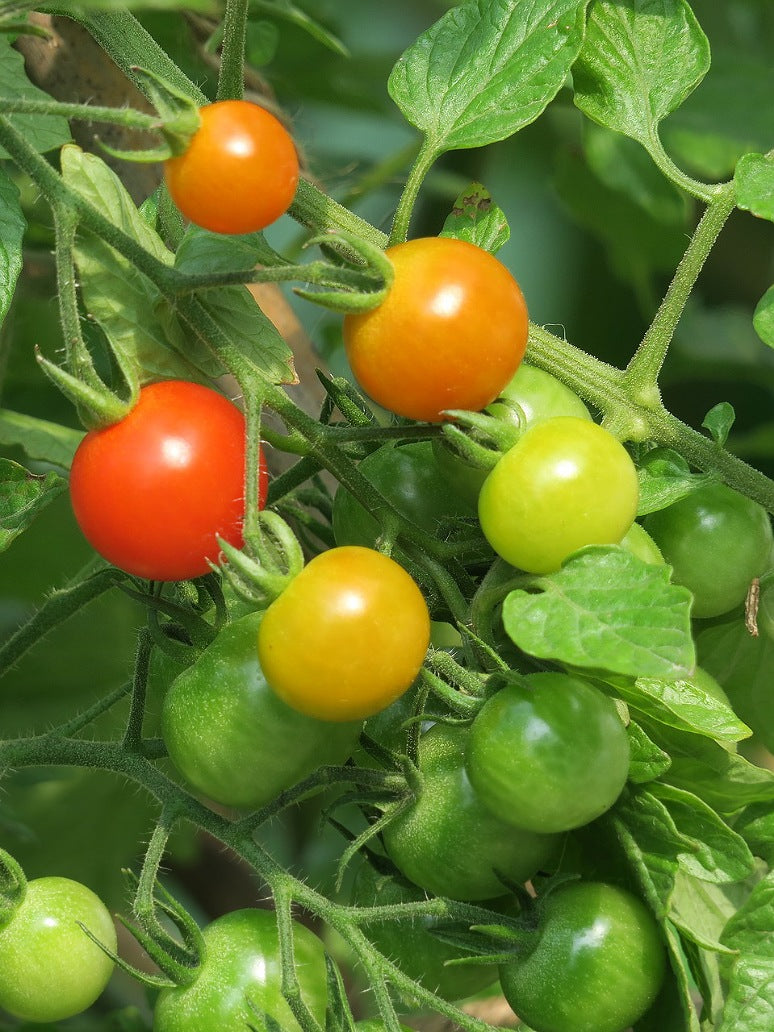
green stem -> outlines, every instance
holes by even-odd
[[[392,245],[403,242],[407,239],[410,221],[416,200],[421,186],[432,165],[438,156],[436,149],[425,139],[410,171],[396,210],[388,243]]]
[[[299,182],[295,197],[288,213],[300,223],[314,230],[339,231],[352,234],[380,248],[384,248],[387,243],[387,236],[320,190],[307,180],[302,178]]]
[[[13,98],[1,97],[0,108],[4,114],[56,115],[69,119],[76,119],[92,122],[107,123],[139,130],[157,130],[159,126],[159,115],[141,112],[131,108],[117,108],[87,104],[69,103],[46,100],[33,100],[25,98]]]
[[[680,169],[666,152],[656,129],[650,135],[648,150],[656,165],[666,178],[685,191],[690,195],[706,203],[712,203],[723,188],[723,184],[717,185],[706,184],[696,180],[689,176]]]
[[[223,22],[223,38],[220,69],[217,92],[217,100],[242,99],[244,91],[244,68],[246,37],[246,25],[249,5],[247,0],[226,0]]]
[[[129,716],[123,740],[123,745],[126,750],[136,752],[141,750],[147,686],[153,642],[150,632],[146,629],[142,629],[138,635],[137,647],[132,688],[132,698]]]
[[[629,390],[632,400],[640,399],[646,402],[657,395],[657,381],[676,328],[690,294],[718,236],[736,204],[733,184],[727,184],[716,192],[699,223],[678,267],[655,317],[625,372],[624,383]]]

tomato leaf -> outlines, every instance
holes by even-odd
[[[436,155],[455,148],[481,147],[506,138],[536,119],[562,87],[582,42],[587,0],[548,0],[538,5],[512,0],[470,0],[451,9],[404,52],[393,69],[388,82],[389,93],[406,118],[425,135],[428,147]]]
[[[770,347],[774,347],[774,285],[763,295],[756,307],[753,317],[753,324],[756,331],[761,340]]]
[[[742,156],[737,164],[734,176],[738,206],[759,217],[774,221],[774,155],[750,153]]]
[[[446,219],[439,235],[464,240],[474,244],[494,254],[506,243],[510,236],[510,231],[505,214],[493,201],[491,195],[481,183],[473,182],[456,200],[452,211]]]
[[[81,233],[77,240],[75,256],[81,279],[81,291],[89,313],[103,330],[123,368],[131,370],[140,382],[156,379],[175,378],[200,380],[199,367],[215,376],[220,371],[205,348],[195,349],[195,341],[186,338],[186,354],[191,356],[192,362],[169,346],[169,333],[156,311],[162,302],[160,291],[126,258],[92,234]],[[104,216],[161,262],[171,266],[174,257],[155,231],[140,214],[120,180],[98,156],[85,153],[75,146],[67,146],[61,152],[62,175],[68,185],[86,199]]]
[[[683,835],[693,839],[695,844],[692,851],[681,856],[681,867],[691,875],[701,880],[716,883],[736,882],[744,880],[753,870],[754,860],[749,848],[742,837],[728,826],[714,810],[693,793],[665,783],[655,782],[648,790],[665,805]]]
[[[774,945],[770,932],[774,918],[774,872],[769,872],[754,888],[746,901],[729,920],[723,932],[723,941],[731,948],[739,952],[739,956],[733,968],[723,1016],[718,1032],[734,1032],[742,1028],[747,1032],[765,1032],[774,1025]]]
[[[724,447],[735,419],[735,410],[729,402],[720,402],[708,411],[701,425],[708,430],[717,444]]]
[[[595,546],[586,547],[569,558],[557,573],[528,579],[537,593],[516,589],[506,597],[502,610],[505,629],[516,645],[530,655],[559,660],[577,667],[603,669],[632,676],[678,677],[687,673],[694,664],[694,651],[690,630],[690,592],[669,582],[669,568],[646,564],[618,546]]]
[[[49,472],[41,476],[35,475],[20,465],[7,459],[0,459],[0,534],[0,551],[6,549],[14,539],[24,532],[42,510],[67,487],[67,482],[55,472]]]
[[[707,483],[712,479],[708,474],[696,474],[663,467],[653,468],[643,466],[638,469],[640,488],[637,516],[642,516],[665,508],[693,493],[693,491]]]
[[[174,265],[183,273],[221,273],[250,271],[260,264],[275,265],[280,264],[281,258],[267,243],[262,233],[231,236],[211,232],[195,226],[189,226],[176,252]]]
[[[630,749],[629,781],[638,784],[654,780],[666,772],[671,764],[671,760],[668,754],[661,749],[652,741],[639,724],[631,719],[627,726],[627,732],[629,737]]]
[[[22,241],[26,227],[26,223],[19,200],[19,192],[16,186],[0,166],[0,326],[4,320],[14,295],[16,282],[21,271],[23,259],[22,252]]]
[[[749,737],[752,732],[724,702],[711,695],[687,676],[677,679],[638,678],[633,686],[622,681],[612,680],[616,690],[629,706],[668,726],[710,738],[733,742]]]
[[[590,119],[637,140],[650,151],[661,150],[656,131],[661,120],[680,105],[704,77],[710,65],[709,44],[689,6],[682,0],[596,0],[590,10],[585,40],[578,59],[572,70],[576,104]]]
[[[0,97],[51,102],[51,98],[46,93],[30,83],[26,75],[23,55],[11,46],[12,40],[7,36],[0,35]],[[28,115],[12,114],[8,116],[14,127],[34,149],[42,153],[58,148],[71,139],[69,123],[59,115]],[[0,158],[8,157],[6,151],[0,146]]]
[[[45,420],[5,409],[0,409],[0,445],[21,447],[30,459],[47,462],[65,469],[69,468],[75,451],[83,436],[82,432]]]

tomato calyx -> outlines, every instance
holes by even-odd
[[[322,286],[331,283],[340,289],[326,290],[309,290],[299,287],[293,289],[297,295],[331,310],[345,314],[366,312],[379,306],[388,294],[394,278],[394,268],[382,249],[353,234],[337,231],[313,236],[305,243],[305,247],[318,245],[333,249],[347,260],[348,267],[324,265],[321,270],[320,280],[315,280],[316,267],[303,266],[307,281]]]
[[[492,469],[499,459],[519,440],[525,428],[518,411],[518,405],[505,399],[500,404],[512,410],[514,419],[505,420],[485,412],[475,412],[464,410],[446,410],[444,415],[453,422],[443,423],[442,433],[451,447],[466,461],[471,465],[488,470]],[[462,427],[471,432],[465,432]]]
[[[201,931],[196,922],[180,903],[157,882],[152,886],[150,900],[142,898],[141,883],[131,871],[126,876],[138,886],[133,906],[136,921],[132,921],[119,914],[116,918],[138,942],[161,972],[159,976],[140,969],[109,949],[83,925],[84,932],[124,971],[147,986],[159,989],[189,986],[195,981],[204,960],[205,948]],[[180,941],[173,937],[161,923],[158,916],[159,910],[180,934]]]
[[[226,579],[237,594],[244,600],[257,607],[265,608],[279,596],[304,567],[305,560],[301,545],[290,527],[282,517],[271,511],[265,510],[257,513],[258,533],[246,536],[244,549],[238,549],[219,537],[218,544],[227,561],[223,567]]]

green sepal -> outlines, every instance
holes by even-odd
[[[76,407],[83,425],[89,429],[107,426],[117,422],[124,418],[134,406],[136,394],[128,401],[124,401],[106,387],[87,384],[47,359],[38,352],[36,358],[43,371],[57,387]]]
[[[317,235],[311,238],[305,246],[320,245],[326,247],[343,247],[350,263],[360,259],[365,266],[361,269],[366,290],[354,292],[351,287],[338,290],[316,291],[295,287],[294,293],[308,300],[340,313],[362,313],[377,307],[384,301],[391,287],[394,277],[394,267],[382,249],[350,233],[340,231]]]
[[[181,155],[187,148],[191,139],[201,125],[199,107],[190,97],[159,75],[139,66],[133,66],[131,70],[134,78],[160,115],[159,130],[167,141],[172,156]]]
[[[113,147],[97,137],[96,141],[101,150],[112,157],[129,162],[151,164],[164,162],[173,156],[172,146],[167,143],[151,148],[140,150],[122,149]]]

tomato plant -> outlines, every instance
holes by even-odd
[[[628,774],[630,753],[626,731],[614,703],[594,686],[580,678],[560,673],[543,673],[511,678],[484,704],[472,724],[466,750],[466,768],[475,792],[494,815],[518,828],[544,833],[565,831],[589,823],[612,806],[623,789]]]
[[[91,3],[0,6],[0,836],[24,871],[88,884],[122,918],[121,973],[76,1022],[79,1032],[245,1029],[347,1032],[358,1018],[394,1032],[405,1022],[482,1032],[512,1004],[535,1030],[770,1032],[774,1025],[774,817],[770,688],[774,674],[772,379],[765,346],[774,346],[772,96],[772,5],[681,0],[420,0],[419,4],[158,3]],[[0,851],[0,941],[28,903]],[[31,944],[0,970],[20,994],[41,973]],[[363,862],[379,870],[379,889],[348,892]],[[77,961],[86,935],[56,958]]]
[[[479,518],[483,532],[496,552],[510,564],[532,573],[546,573],[556,570],[570,554],[588,544],[620,542],[631,526],[636,514],[639,490],[635,465],[620,442],[599,425],[576,417],[556,417],[532,427],[498,462],[484,482],[479,497]]]
[[[299,171],[298,157],[292,138],[277,117],[263,107],[243,100],[226,100],[203,106],[199,112],[200,126],[182,153],[167,160],[164,170],[166,184],[172,198],[182,213],[195,224],[211,231],[226,234],[248,234],[264,229],[286,212],[295,195]]]
[[[342,546],[317,555],[266,610],[258,634],[258,653],[267,681],[281,699],[301,712],[322,720],[345,721],[363,719],[385,708],[409,688],[419,672],[430,640],[430,621],[426,603],[414,580],[393,560],[373,550],[355,546]]]
[[[427,441],[399,447],[385,445],[362,460],[359,467],[361,472],[408,521],[433,534],[447,535],[460,520],[474,516],[474,509],[452,490],[436,462],[432,445]],[[333,506],[332,525],[337,544],[375,547],[381,532],[380,523],[345,489],[340,487],[336,492]]]
[[[438,422],[446,409],[480,410],[495,399],[516,370],[526,348],[528,321],[526,305],[519,286],[506,267],[484,250],[460,239],[440,238],[418,238],[387,249],[386,253],[394,268],[395,277],[386,300],[371,312],[345,316],[343,330],[347,356],[357,382],[372,399],[388,410],[411,419]]]
[[[217,536],[237,546],[241,544],[244,509],[245,425],[241,411],[221,394],[200,385],[179,381],[162,381],[144,388],[130,414],[118,423],[86,433],[75,454],[70,475],[70,496],[75,516],[87,540],[106,560],[133,575],[161,581],[187,579],[208,573],[219,556]],[[260,505],[266,500],[267,472],[262,468]],[[212,469],[218,469],[218,480],[213,480]]]
[[[104,990],[113,972],[113,962],[83,931],[81,923],[109,950],[116,951],[116,933],[111,915],[100,899],[84,885],[67,878],[48,876],[30,880],[20,903],[5,922],[0,925],[0,1007],[16,1017],[33,1022],[54,1022],[74,1016],[89,1008]]]
[[[532,948],[519,958],[500,967],[500,982],[511,1007],[537,1032],[623,1032],[639,1020],[652,1005],[663,981],[666,966],[664,944],[655,920],[640,900],[621,888],[601,883],[580,882],[561,885],[538,902],[538,923]]]
[[[164,698],[162,724],[164,741],[177,768],[194,788],[218,803],[241,808],[254,808],[265,804],[321,765],[343,763],[357,744],[360,723],[329,724],[307,716],[288,706],[269,688],[257,658],[256,640],[262,614],[256,612],[227,625],[199,658],[175,679]]]
[[[258,909],[243,909],[229,912],[207,925],[203,931],[204,955],[191,984],[162,989],[155,1004],[153,1022],[154,1032],[211,1032],[214,1028],[228,1032],[238,1032],[251,1025],[260,1032],[266,1032],[271,1027],[260,1017],[263,1011],[284,1030],[295,1032],[300,1028],[282,994],[278,934],[275,915],[271,911]],[[294,927],[295,956],[301,993],[306,1004],[318,1021],[323,1021],[327,1002],[326,975],[323,943],[308,929],[296,923]]]
[[[693,615],[700,618],[719,616],[743,602],[752,580],[767,570],[773,539],[770,519],[764,508],[720,483],[711,483],[700,487],[681,500],[644,518],[644,525],[673,569],[673,579],[691,590],[694,598]]]
[[[522,884],[551,862],[559,847],[558,837],[515,828],[490,812],[472,786],[465,770],[466,728],[437,724],[422,735],[419,747],[420,792],[408,808],[401,810],[385,828],[383,835],[387,854],[404,876],[420,887],[436,894],[462,900],[483,900],[503,894],[507,884]]]

